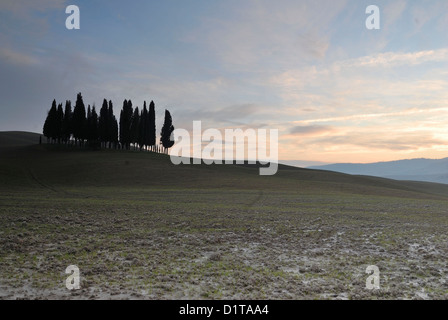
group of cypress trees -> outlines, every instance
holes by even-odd
[[[56,100],[54,100],[46,118],[42,132],[49,142],[61,144],[72,145],[121,149],[137,149],[168,153],[168,149],[172,147],[174,143],[171,139],[171,135],[174,129],[170,112],[165,109],[165,120],[161,131],[160,146],[156,145],[156,134],[155,103],[151,101],[148,109],[145,101],[141,113],[137,106],[134,110],[131,100],[125,100],[120,115],[119,123],[114,115],[112,101],[104,100],[98,116],[95,106],[89,106],[86,111],[81,93],[79,92],[73,112],[70,99],[66,101],[65,111],[62,104],[57,105]]]

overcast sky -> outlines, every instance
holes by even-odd
[[[159,132],[165,107],[172,112],[175,128],[191,128],[193,120],[202,120],[202,127],[226,128],[241,127],[280,129],[280,159],[332,162],[371,162],[421,157],[440,158],[448,156],[448,0],[411,1],[313,0],[308,1],[240,0],[209,1],[205,0],[124,1],[112,0],[69,1],[59,0],[1,0],[0,8],[0,131],[19,130],[41,132],[44,120],[54,98],[62,103],[67,99],[75,101],[77,92],[83,92],[84,103],[99,106],[104,98],[112,99],[117,117],[124,99],[132,99],[134,106],[142,107],[144,101],[155,100]],[[381,30],[369,30],[365,27],[366,7],[374,3],[381,9]],[[65,8],[71,4],[78,5],[81,12],[81,30],[67,30]]]

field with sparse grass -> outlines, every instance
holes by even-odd
[[[46,145],[18,146],[10,144],[0,148],[0,299],[448,299],[448,185],[397,181],[281,166],[276,176],[259,176],[257,168],[232,165],[172,165],[168,156],[146,152],[92,151]],[[65,269],[70,265],[77,265],[81,272],[81,290],[67,291]],[[366,267],[373,264],[379,267],[381,290],[366,290]]]

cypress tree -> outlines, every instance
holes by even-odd
[[[91,141],[92,133],[92,114],[90,105],[88,105],[86,120],[86,138],[89,143]]]
[[[43,134],[47,139],[47,143],[50,137],[50,128],[49,130],[50,122],[50,111],[48,111],[47,114],[46,120],[45,120],[43,128]]]
[[[150,104],[149,108],[148,131],[149,129],[148,136],[148,145],[152,147],[153,150],[156,143],[156,127],[155,120],[156,122],[155,115],[155,105],[153,101],[151,101]]]
[[[109,102],[109,106],[107,118],[107,129],[108,127],[107,134],[107,140],[109,143],[109,147],[110,149],[113,143],[115,149],[116,148],[117,148],[119,133],[118,129],[118,125],[116,117],[114,115],[113,108],[113,104],[111,100]]]
[[[124,125],[125,127],[124,112],[124,105],[123,108],[120,112],[119,132],[119,140],[121,145],[124,143],[125,139],[125,130]],[[127,104],[127,100],[124,101],[123,105]]]
[[[112,137],[111,143],[113,143],[115,149],[117,148],[118,144],[119,129],[118,122],[115,116],[113,114],[111,122],[111,139]]]
[[[97,116],[95,105],[93,105],[93,107],[88,106],[87,117],[86,134],[86,138],[88,142],[89,147],[95,147],[95,149],[98,145],[98,114]]]
[[[62,138],[64,143],[67,144],[70,140],[72,133],[73,135],[72,117],[72,113],[71,102],[70,100],[66,100],[64,116],[62,126]]]
[[[131,122],[130,135],[131,133],[131,143],[135,144],[134,145],[134,149],[136,149],[136,147],[139,142],[139,134],[140,116],[139,109],[140,108],[136,107],[133,114]]]
[[[103,102],[102,107],[100,110],[100,112],[98,124],[98,129],[99,139],[104,146],[106,146],[106,145],[109,140],[109,133],[110,129],[109,126],[110,124],[108,120],[109,113],[108,108],[108,104],[106,99],[104,99]]]
[[[47,117],[44,124],[43,131],[44,136],[47,138],[47,141],[51,139],[55,139],[55,125],[57,117],[57,113],[56,100],[54,99],[52,103],[52,105],[47,115]]]
[[[133,101],[129,100],[130,101],[124,100],[123,105],[123,109],[121,110],[120,117],[120,142],[124,148],[125,147],[128,151],[130,149],[131,139],[132,141],[131,132],[131,127],[133,112],[132,102]]]
[[[91,112],[90,131],[90,136],[91,140],[94,144],[96,147],[99,138],[98,123],[98,115],[96,111],[95,105],[93,105]]]
[[[76,102],[73,114],[73,134],[75,139],[75,143],[77,143],[78,139],[80,141],[80,145],[82,145],[85,138],[86,126],[86,112],[81,93],[78,93]]]
[[[57,140],[59,145],[61,143],[62,135],[62,129],[64,114],[63,107],[62,103],[58,105],[56,117],[55,126],[55,137]]]
[[[149,128],[148,124],[149,122],[147,106],[145,100],[143,109],[140,116],[139,131],[139,140],[140,150],[142,150],[142,148],[146,148],[148,145],[148,140]]]
[[[167,153],[168,153],[168,149],[172,147],[174,145],[174,141],[171,140],[171,135],[174,130],[174,126],[172,124],[172,118],[170,112],[167,110],[165,110],[165,118],[161,133],[160,141],[162,145],[165,149],[163,150]]]

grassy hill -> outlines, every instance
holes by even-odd
[[[188,188],[205,189],[212,188],[236,190],[281,190],[298,191],[305,194],[339,193],[377,195],[417,198],[448,198],[448,185],[421,182],[399,181],[367,176],[356,176],[329,171],[306,169],[280,165],[278,173],[274,176],[259,176],[257,166],[221,165],[173,165],[168,156],[156,153],[111,150],[93,151],[54,145],[37,145],[40,134],[24,132],[0,132],[0,149],[9,148],[0,154],[0,188],[6,189],[15,188],[39,188],[59,190],[78,188],[175,188]]]
[[[448,194],[448,185],[388,180],[376,177],[356,176],[327,171],[304,169],[280,165],[278,173],[274,176],[259,176],[256,166],[218,165],[173,165],[168,156],[155,153],[111,150],[93,151],[46,144],[12,148],[0,156],[0,189],[42,188],[52,191],[57,190],[59,192],[82,188],[116,188],[167,188],[180,189],[184,188],[205,189],[254,190],[280,190],[297,191],[304,194],[325,194],[330,193],[376,195],[416,198],[446,198]],[[6,145],[12,146],[13,142]]]
[[[10,131],[4,131],[0,133],[0,148],[10,147],[25,146],[34,145],[39,143],[39,138],[41,135],[36,133],[17,131],[12,132]]]
[[[13,137],[0,151],[0,298],[122,299],[127,298],[162,299],[331,299],[448,298],[448,291],[439,278],[448,272],[446,261],[448,257],[448,185],[401,181],[282,166],[275,176],[259,176],[256,166],[238,165],[172,165],[168,156],[154,153],[110,150],[92,151],[53,145],[15,145],[14,139],[24,141],[22,134],[5,134]],[[82,290],[73,293],[64,288],[65,268],[73,263],[80,268],[82,276]],[[382,289],[378,291],[365,290],[367,265],[378,265],[382,275]]]

